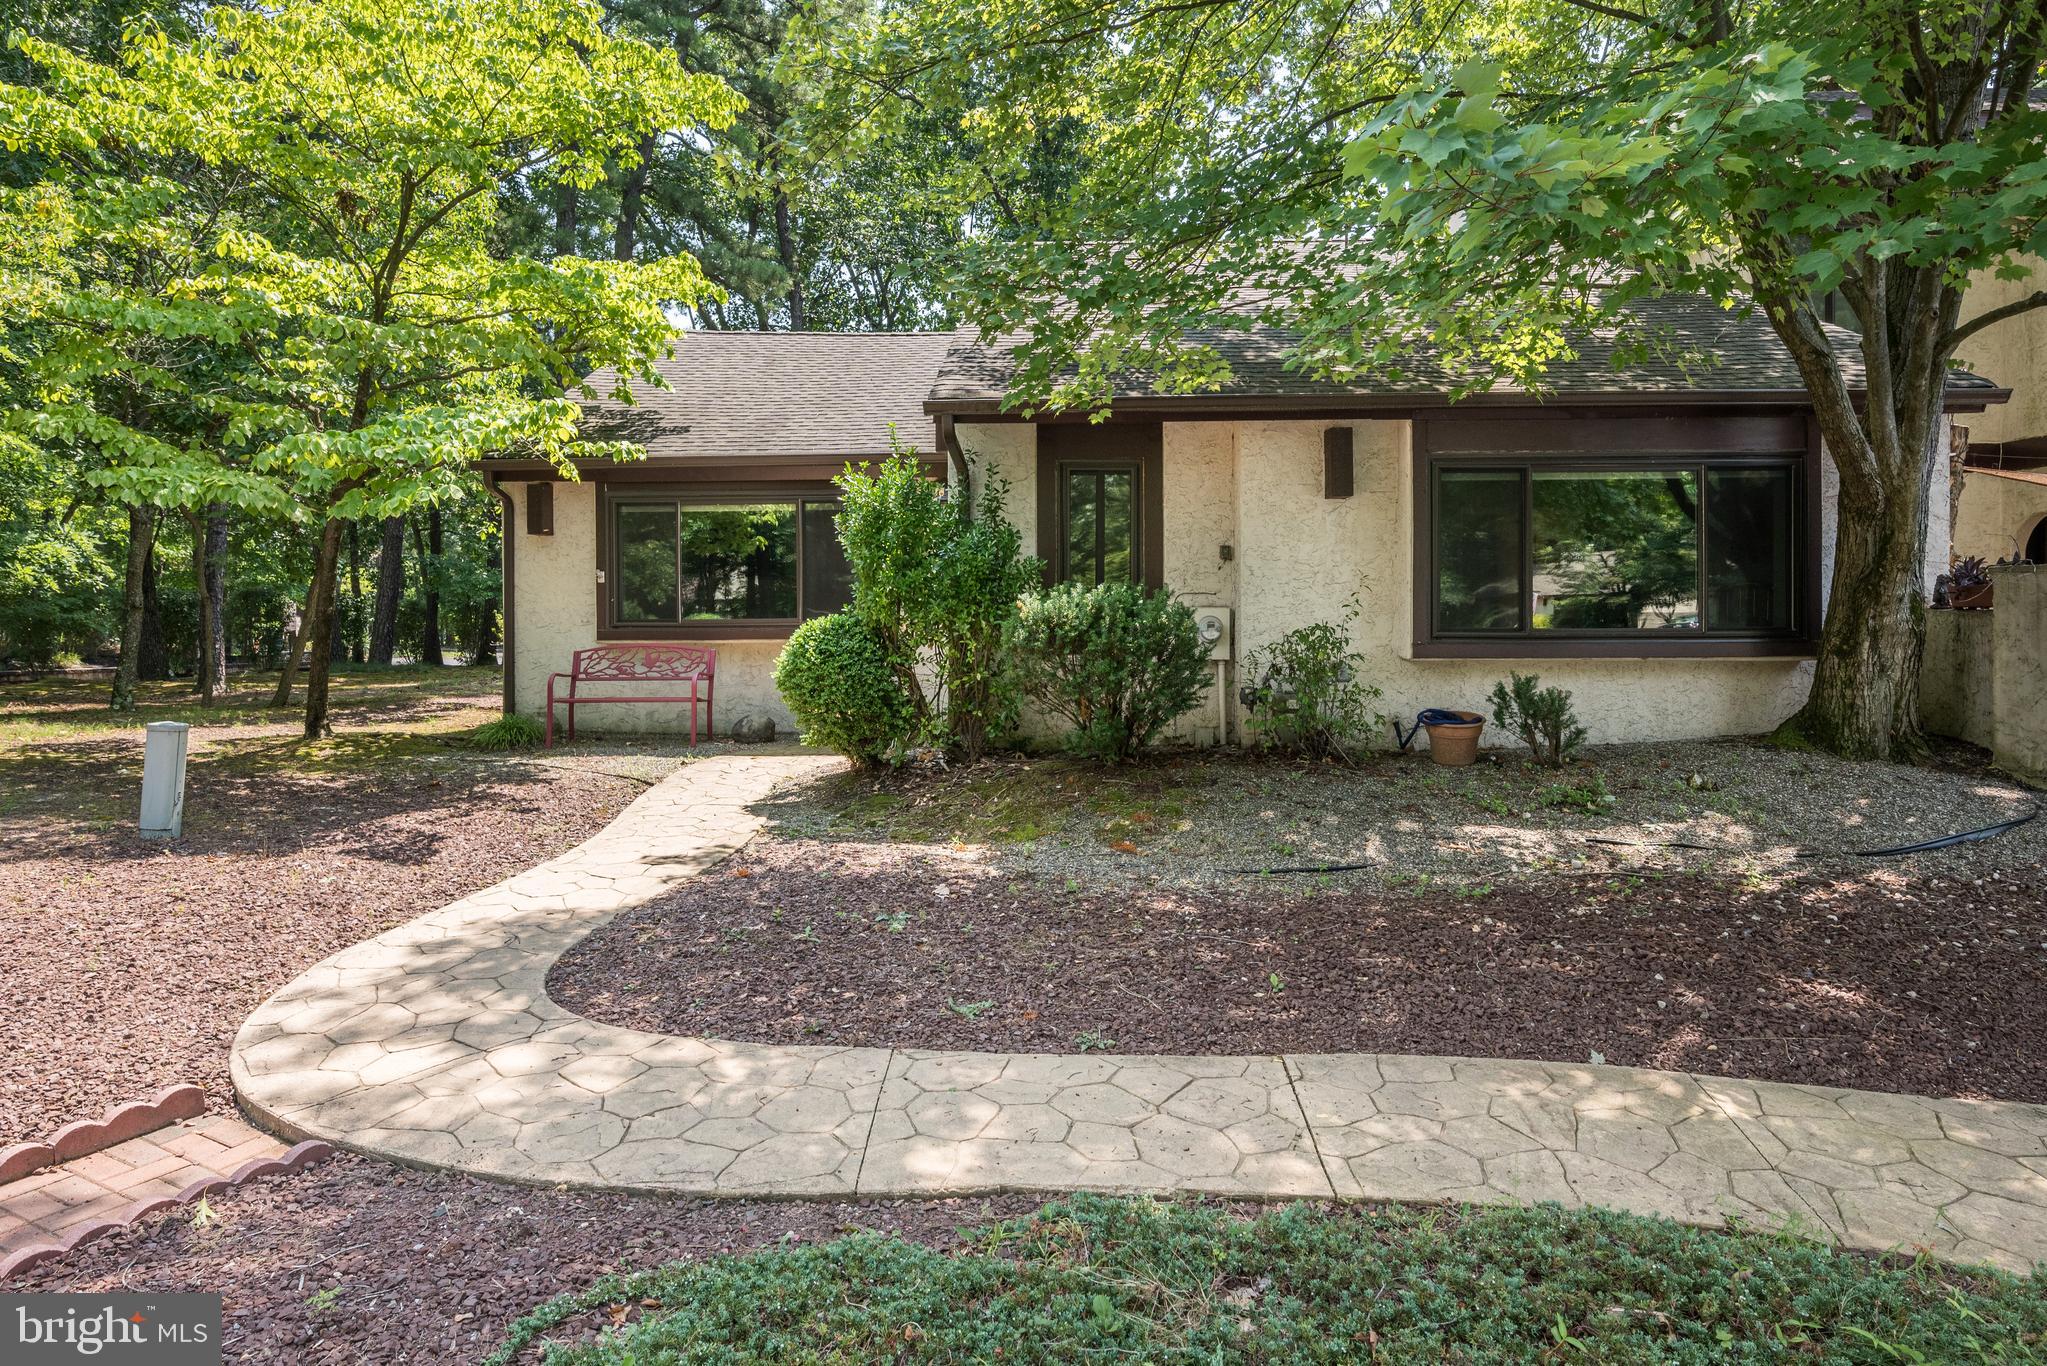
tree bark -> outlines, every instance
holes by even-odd
[[[636,246],[637,231],[652,162],[657,146],[656,136],[649,134],[642,138],[638,150],[639,163],[627,173],[621,192],[619,211],[614,240],[614,258],[627,263],[633,259]]]
[[[225,621],[225,576],[230,512],[225,504],[212,504],[192,516],[195,583],[198,587],[199,639],[194,681],[203,706],[210,707],[225,699],[228,689],[227,659],[228,655]]]
[[[430,505],[427,515],[426,541],[422,544],[418,524],[413,526],[422,610],[421,661],[436,668],[444,664],[439,610],[438,573],[443,546],[443,526],[440,508]]]
[[[328,689],[335,622],[337,570],[343,536],[344,522],[331,517],[323,525],[307,615],[308,649],[307,705],[303,732],[306,739],[318,739],[327,732]]]
[[[350,611],[344,621],[349,639],[349,656],[352,662],[359,664],[365,662],[365,646],[363,636],[360,523],[352,519],[348,522],[348,555],[350,575]]]
[[[775,195],[774,207],[778,257],[788,279],[787,297],[791,330],[805,331],[804,300],[788,198],[785,190],[778,188]]]
[[[314,590],[309,584],[307,598],[308,610],[297,613],[295,622],[287,640],[278,683],[271,700],[270,706],[281,707],[289,705],[298,667],[298,661],[307,635],[308,615]]]
[[[402,517],[387,517],[383,523],[381,544],[378,556],[376,599],[367,661],[372,665],[389,667],[393,662],[396,640],[397,618],[404,592],[404,521]]]
[[[128,510],[128,555],[124,587],[124,609],[118,660],[111,690],[110,707],[116,711],[128,711],[134,708],[144,620],[144,583],[153,549],[154,521],[149,508],[131,506]]]
[[[159,590],[159,576],[155,554],[154,529],[149,554],[145,557],[143,581],[143,612],[139,639],[138,662],[138,678],[147,681],[163,681],[170,677],[170,664],[163,631]]]
[[[573,256],[577,254],[579,191],[575,185],[564,183],[559,188],[556,215],[556,254],[560,256]]]
[[[477,605],[468,663],[478,666],[496,663],[495,635],[498,612],[498,601],[487,599]],[[501,581],[502,554],[500,541],[493,537],[489,543],[487,563],[494,577]]]

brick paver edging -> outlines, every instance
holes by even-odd
[[[639,1032],[579,1018],[546,997],[545,975],[559,956],[607,920],[730,857],[762,823],[750,807],[781,782],[825,771],[835,760],[726,756],[694,762],[643,794],[608,828],[570,853],[331,957],[275,994],[240,1029],[231,1062],[242,1106],[270,1128],[396,1161],[520,1182],[646,1193],[782,1197],[911,1196],[1018,1191],[1201,1191],[1243,1198],[1564,1202],[1603,1205],[1711,1225],[1733,1218],[1797,1227],[1861,1249],[1926,1248],[1946,1257],[2021,1269],[2047,1257],[2047,1106],[1879,1094],[1607,1066],[1384,1055],[1209,1057],[1006,1055],[896,1049],[767,1046]]]
[[[25,1271],[144,1218],[258,1178],[300,1170],[333,1154],[332,1145],[309,1139],[269,1157],[250,1158],[226,1174],[203,1173],[174,1194],[147,1196],[104,1218],[87,1218],[69,1228],[56,1240],[0,1248],[0,1284]],[[5,1213],[8,1190],[0,1187],[0,1213]]]
[[[205,1097],[202,1088],[188,1083],[168,1087],[152,1101],[128,1102],[111,1108],[98,1120],[80,1120],[64,1125],[47,1142],[24,1142],[0,1150],[0,1187],[37,1171],[121,1143],[205,1112]]]

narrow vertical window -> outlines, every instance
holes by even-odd
[[[1115,581],[1134,582],[1138,580],[1137,476],[1134,468],[1069,468],[1061,470],[1061,507],[1064,525],[1061,546],[1060,578],[1092,584]]]

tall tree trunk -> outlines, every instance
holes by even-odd
[[[280,676],[270,704],[273,708],[289,705],[293,686],[297,675],[299,658],[307,636],[310,607],[315,591],[314,586],[309,585],[306,601],[306,609],[296,613],[286,642],[286,648],[280,671]]]
[[[398,613],[404,592],[404,521],[402,517],[387,517],[383,523],[382,540],[377,563],[377,589],[368,656],[369,664],[389,667],[394,659]]]
[[[225,621],[225,574],[230,512],[225,504],[211,504],[191,517],[194,541],[194,575],[198,589],[199,637],[194,679],[202,706],[210,707],[225,699],[228,688],[227,662],[228,654]]]
[[[621,192],[618,217],[614,240],[614,257],[620,261],[632,261],[635,251],[638,225],[651,166],[657,145],[656,136],[649,134],[642,138],[638,150],[639,163],[627,173]]]
[[[124,587],[124,603],[119,654],[110,697],[110,708],[117,711],[131,711],[135,705],[135,690],[142,647],[145,594],[144,586],[153,549],[154,521],[150,509],[131,505],[128,510],[128,555]]]
[[[162,681],[170,677],[170,664],[163,632],[158,570],[155,556],[154,530],[149,554],[144,560],[143,607],[138,656],[138,678],[147,681]]]
[[[469,657],[470,664],[479,666],[496,663],[495,643],[498,602],[487,599],[477,605]],[[500,540],[491,538],[486,562],[493,573],[501,581],[502,553]]]
[[[330,677],[332,644],[336,623],[337,570],[343,536],[344,522],[331,517],[323,525],[307,615],[308,651],[307,702],[304,729],[305,739],[317,739],[327,732],[328,686]]]
[[[344,621],[349,639],[349,657],[352,662],[360,664],[365,662],[365,645],[363,631],[360,529],[360,523],[352,519],[348,523],[348,555],[350,579],[350,610]]]
[[[775,223],[778,257],[788,279],[787,297],[790,316],[790,329],[797,331],[805,330],[804,300],[788,198],[785,190],[778,188],[775,195]]]
[[[562,256],[574,256],[577,251],[579,191],[575,185],[565,183],[559,186],[556,215],[556,254]]]
[[[418,522],[411,524],[421,595],[422,616],[421,663],[436,667],[444,665],[439,612],[438,573],[443,541],[442,517],[438,506],[430,506],[427,513],[426,539],[422,541]]]

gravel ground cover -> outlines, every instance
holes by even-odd
[[[548,979],[554,999],[588,1016],[635,1028],[760,1042],[1033,1052],[1230,1053],[1356,1051],[1595,1061],[1892,1091],[2047,1101],[2047,889],[1994,872],[1977,882],[1880,868],[1852,878],[1754,884],[1697,873],[1620,872],[1392,887],[1344,878],[1241,878],[1226,886],[1147,885],[1015,869],[989,848],[761,839],[734,866],[621,916],[566,954]]]
[[[225,1297],[224,1356],[228,1362],[368,1366],[477,1361],[503,1338],[512,1321],[544,1300],[581,1290],[605,1274],[791,1241],[820,1242],[857,1228],[889,1232],[938,1248],[950,1245],[959,1226],[1024,1213],[1037,1202],[1026,1199],[857,1203],[660,1200],[515,1187],[467,1177],[407,1171],[346,1154],[292,1176],[261,1180],[212,1199],[203,1224],[190,1209],[153,1217],[33,1271],[6,1289],[18,1292],[204,1291]],[[565,1322],[544,1336],[557,1342],[586,1339],[624,1316],[602,1310]]]
[[[2024,815],[2039,798],[1960,747],[1947,747],[1931,767],[1850,762],[1735,740],[1598,747],[1561,772],[1533,768],[1511,753],[1490,752],[1468,769],[1442,768],[1420,755],[1381,755],[1353,768],[1184,752],[1110,771],[1066,759],[1002,759],[952,772],[877,776],[850,772],[793,790],[775,803],[777,827],[787,834],[826,839],[986,845],[1004,868],[1059,879],[1069,876],[1164,885],[1235,885],[1245,870],[1361,863],[1351,882],[1387,886],[1606,871],[1703,871],[1764,882],[1867,869],[1848,852],[1916,842]],[[2047,818],[1999,839],[1888,865],[1958,879],[2047,877]]]
[[[110,719],[101,683],[49,682],[0,688],[0,934],[6,937],[7,1044],[0,1052],[0,1147],[183,1081],[203,1085],[216,1108],[229,1104],[226,1050],[239,1023],[268,993],[326,955],[550,857],[594,833],[677,758],[595,746],[542,759],[474,753],[460,746],[460,731],[494,715],[498,675],[489,670],[396,671],[342,677],[333,738],[308,745],[297,737],[297,718],[250,703],[207,715],[187,706],[177,684],[146,687],[140,714]],[[183,839],[143,842],[134,830],[142,722],[170,717],[195,721]],[[236,680],[242,697],[268,696],[262,680]]]

